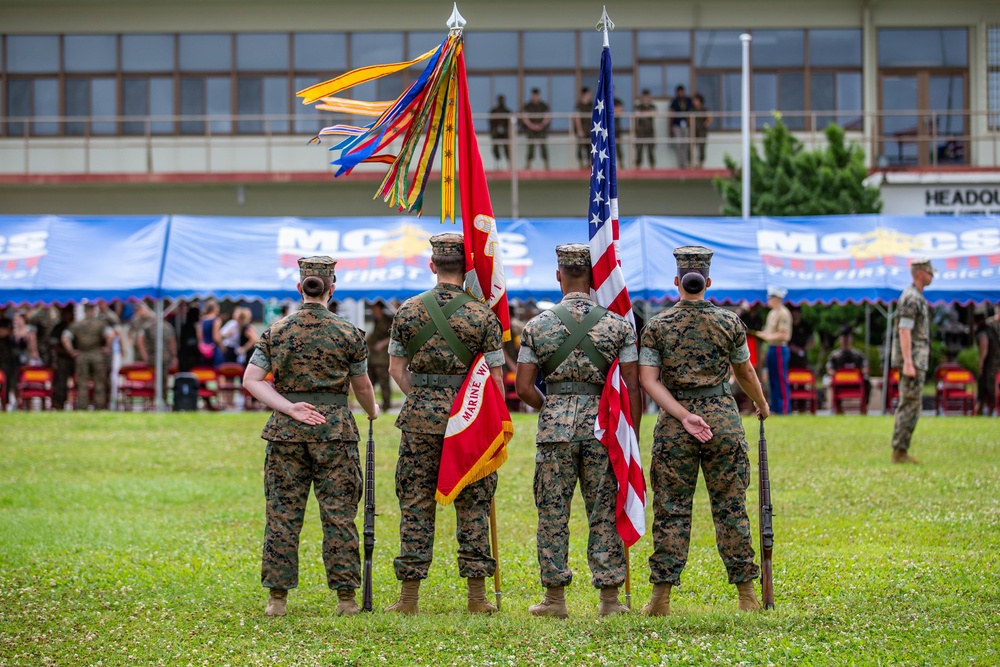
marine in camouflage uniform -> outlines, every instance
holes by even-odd
[[[416,350],[409,349],[420,332],[432,319],[420,295],[406,300],[397,311],[393,321],[389,346],[390,372],[406,396],[395,425],[402,431],[396,473],[396,492],[400,507],[400,552],[394,563],[396,578],[402,582],[400,600],[386,610],[409,614],[418,613],[419,582],[427,577],[432,558],[436,512],[435,492],[446,427],[452,405],[470,366],[461,361],[438,330]],[[497,474],[493,473],[463,489],[455,499],[459,575],[469,581],[469,612],[496,611],[485,599],[483,579],[494,574],[496,562],[489,551],[489,511],[497,483]],[[494,379],[502,388],[502,332],[500,323],[488,306],[470,300],[449,316],[447,321],[455,335],[473,354],[483,353]],[[430,239],[433,251],[431,263],[438,277],[438,284],[426,294],[443,310],[456,298],[464,300],[461,282],[464,271],[464,248],[462,234],[439,234]]]
[[[389,361],[388,345],[391,333],[392,317],[386,313],[386,303],[380,299],[372,303],[372,310],[374,325],[372,333],[368,335],[367,340],[370,355],[368,362],[368,374],[373,384],[379,386],[382,398],[381,407],[382,411],[388,411],[391,406],[391,397],[392,393],[391,380],[388,369]]]
[[[523,401],[540,410],[536,439],[534,497],[538,513],[537,552],[542,584],[546,589],[545,600],[529,609],[533,615],[568,616],[563,588],[571,583],[573,574],[569,566],[569,522],[572,498],[579,480],[589,524],[588,559],[594,587],[601,590],[600,616],[628,612],[618,600],[618,590],[626,578],[625,550],[616,528],[615,515],[618,486],[607,449],[593,434],[608,367],[617,357],[634,407],[632,419],[637,427],[642,410],[638,388],[636,337],[633,327],[617,314],[598,307],[590,295],[591,275],[590,247],[582,243],[557,246],[558,278],[564,295],[559,305],[532,318],[522,330],[516,385]],[[581,327],[593,311],[598,318],[584,336],[602,358],[596,363],[579,344],[573,349],[561,347],[574,334],[559,315],[568,316]],[[541,368],[547,391],[544,400],[534,384]]]
[[[900,369],[899,388],[899,403],[896,411],[892,443],[892,461],[896,463],[917,463],[909,454],[912,435],[920,415],[922,392],[929,364],[930,350],[930,308],[922,290],[931,283],[935,272],[928,258],[917,258],[910,264],[914,282],[903,291],[899,301],[897,315],[898,334],[894,339],[892,355],[893,366]]]
[[[351,385],[370,418],[378,413],[367,372],[367,350],[363,332],[341,316],[328,312],[324,298],[305,299],[299,311],[274,323],[258,340],[245,377],[245,385],[258,399],[275,409],[261,435],[267,442],[264,471],[266,514],[261,583],[272,592],[266,614],[283,615],[287,591],[298,586],[298,545],[311,486],[315,492],[323,528],[323,557],[329,589],[338,591],[338,614],[352,614],[358,611],[354,592],[361,584],[358,529],[354,523],[363,488],[358,449],[359,434],[355,420],[347,406],[347,392]],[[329,281],[320,285],[327,299],[336,261],[325,256],[299,259],[301,282],[313,277]],[[273,390],[262,381],[268,372],[273,373]],[[308,417],[294,411],[298,405]]]
[[[641,385],[662,408],[664,387],[688,411],[702,417],[712,429],[708,440],[691,435],[683,422],[661,410],[655,429],[650,477],[653,494],[654,519],[653,528],[654,551],[649,560],[650,580],[654,585],[653,599],[643,612],[653,615],[669,614],[669,589],[679,584],[689,551],[692,505],[700,467],[703,472],[711,504],[718,551],[727,570],[729,583],[738,585],[741,609],[759,609],[751,580],[759,577],[759,567],[755,564],[745,497],[751,471],[742,421],[729,384],[731,367],[742,387],[758,407],[761,417],[768,416],[767,405],[749,359],[745,326],[737,316],[704,300],[701,295],[706,286],[712,250],[696,246],[675,249],[682,299],[670,309],[649,320],[642,334],[639,355]]]
[[[107,407],[108,393],[108,361],[114,332],[96,313],[96,304],[86,303],[84,307],[85,317],[69,326],[62,334],[63,347],[75,360],[75,385],[77,393],[76,409],[84,409],[89,405],[88,385],[92,380],[94,387],[94,408],[101,411]]]

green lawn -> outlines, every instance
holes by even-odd
[[[313,499],[303,535],[301,586],[289,596],[289,616],[270,620],[262,615],[266,595],[258,583],[263,526],[261,414],[141,414],[5,413],[0,419],[0,665],[428,665],[873,664],[886,665],[1000,665],[1000,419],[922,417],[912,450],[923,466],[890,466],[890,417],[778,417],[767,422],[775,517],[775,612],[741,615],[717,554],[704,486],[698,492],[690,560],[670,618],[649,619],[637,614],[599,621],[585,558],[586,530],[579,495],[572,523],[572,562],[578,578],[567,591],[571,618],[564,622],[530,617],[526,608],[541,597],[534,546],[535,516],[532,493],[534,415],[516,415],[510,461],[501,469],[498,499],[504,610],[490,619],[464,613],[464,583],[456,576],[453,508],[440,509],[436,561],[421,591],[421,616],[407,619],[379,613],[344,619],[333,615],[337,597],[325,589],[320,554],[320,529]],[[375,605],[379,610],[396,599],[392,562],[399,540],[393,477],[398,434],[390,418],[376,422],[378,519],[375,561]],[[649,599],[647,558],[652,544],[647,535],[632,551],[634,609]],[[647,415],[640,441],[647,463],[653,420]],[[756,472],[750,489],[751,520],[756,527]],[[756,462],[756,426],[750,423],[751,458]]]

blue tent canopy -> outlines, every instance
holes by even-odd
[[[338,298],[405,298],[429,288],[435,281],[428,267],[430,236],[450,229],[433,220],[409,217],[304,218],[197,217],[176,215],[153,217],[0,216],[0,303],[61,302],[83,298],[193,298],[211,296],[236,299],[296,298],[297,258],[322,253],[337,258]],[[787,288],[790,303],[894,301],[910,281],[908,261],[923,254],[930,257],[939,273],[926,293],[931,302],[978,302],[1000,298],[1000,217],[899,217],[875,215],[808,218],[679,218],[641,217],[621,220],[621,258],[628,286],[633,299],[675,299],[673,248],[685,245],[706,245],[715,251],[709,297],[718,301],[763,300],[769,285]],[[559,299],[554,247],[562,243],[587,241],[587,226],[583,218],[497,220],[510,299]]]

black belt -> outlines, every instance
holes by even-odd
[[[731,386],[727,381],[722,384],[710,387],[703,387],[687,389],[681,389],[669,388],[672,395],[678,400],[683,400],[721,396],[732,396]]]
[[[562,382],[545,382],[547,395],[601,395],[603,391],[603,385],[586,382],[579,382],[566,381]]]
[[[317,405],[348,406],[348,398],[346,394],[338,394],[330,392],[289,392],[281,394],[292,403],[305,402]]]
[[[411,376],[411,385],[415,387],[450,388],[459,388],[463,383],[466,375],[444,374],[414,373]]]

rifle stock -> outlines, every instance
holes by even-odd
[[[362,593],[362,611],[371,612],[372,608],[373,585],[372,580],[372,559],[375,541],[375,503],[374,452],[373,423],[370,419],[366,452],[365,477],[365,500],[363,534],[364,557]]]
[[[760,420],[759,453],[759,519],[761,558],[761,582],[763,603],[764,609],[774,609],[774,597],[772,559],[774,536],[772,520],[772,509],[767,451],[763,420]]]

